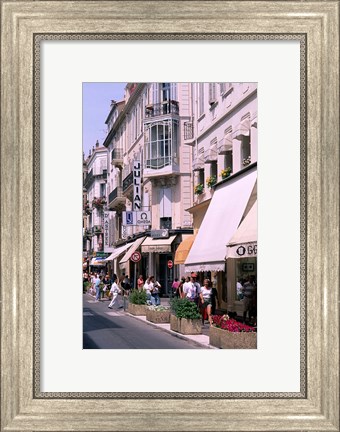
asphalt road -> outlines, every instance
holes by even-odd
[[[112,309],[108,309],[109,301],[97,302],[90,296],[86,294],[83,297],[83,349],[197,349],[201,348],[193,342],[181,339],[162,330],[140,321],[130,316],[123,309],[119,309],[115,304]]]

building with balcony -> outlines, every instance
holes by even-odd
[[[162,283],[164,295],[169,292],[173,278],[182,274],[184,266],[168,269],[167,261],[173,261],[177,246],[184,238],[192,233],[192,216],[186,209],[192,207],[193,190],[192,177],[192,147],[184,144],[184,129],[188,133],[186,124],[192,120],[191,83],[129,83],[126,87],[124,100],[112,103],[109,115],[106,121],[108,129],[104,145],[108,150],[108,208],[115,212],[115,228],[117,249],[130,242],[131,246],[123,257],[112,254],[112,270],[119,275],[125,273],[132,277],[135,266],[131,266],[126,254],[138,248],[142,255],[142,260],[138,263],[136,272],[141,273],[146,277],[152,274]],[[127,225],[123,219],[124,213],[129,211],[150,212],[150,219],[148,224]],[[136,180],[141,187],[136,196]],[[136,164],[140,180],[136,179]]]
[[[106,192],[107,174],[107,149],[99,144],[98,140],[85,162],[86,166],[86,175],[83,179],[84,194],[86,191],[86,201],[84,201],[83,218],[85,219],[84,224],[84,241],[86,245],[87,255],[90,258],[99,252],[103,252],[103,234],[104,212],[107,202]]]

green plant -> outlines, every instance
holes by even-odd
[[[217,176],[211,176],[206,179],[206,183],[209,188],[211,188],[215,185],[217,180],[216,177]]]
[[[83,282],[83,291],[84,293],[87,292],[88,289],[90,288],[91,284],[90,282]]]
[[[171,302],[171,307],[172,313],[174,313],[175,314],[177,318],[196,319],[200,319],[201,315],[197,306],[196,303],[193,302],[185,298],[181,299],[173,299]]]
[[[131,304],[135,304],[142,305],[147,304],[147,295],[145,291],[144,290],[140,291],[136,289],[135,289],[133,290],[132,290],[129,296],[129,301]]]
[[[194,193],[198,195],[202,194],[203,192],[204,187],[203,184],[197,184],[194,189]]]

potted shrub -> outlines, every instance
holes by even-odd
[[[222,170],[221,171],[221,175],[222,179],[224,179],[230,176],[231,172],[231,167],[228,167]]]
[[[170,329],[179,333],[187,335],[192,334],[202,334],[201,321],[201,315],[197,306],[194,302],[192,302],[185,298],[181,299],[173,299],[171,302]]]
[[[164,306],[161,305],[157,306],[148,306],[146,310],[146,320],[154,323],[169,323],[170,321],[170,307],[168,306]]]
[[[103,208],[106,203],[106,199],[105,197],[97,198],[95,196],[92,202],[92,206],[98,209],[98,210],[103,209]]]
[[[129,296],[128,312],[133,315],[146,315],[147,305],[147,296],[145,291],[144,290],[140,291],[136,289],[132,290]]]
[[[215,185],[217,181],[216,176],[211,176],[206,179],[206,183],[209,188],[211,188]]]
[[[246,166],[250,164],[251,162],[251,156],[248,156],[248,158],[243,159],[242,163],[244,167],[245,166]]]
[[[224,349],[257,349],[257,334],[255,328],[241,323],[231,318],[227,315],[220,316],[216,315],[212,315],[212,325],[209,331],[209,343],[213,346]]]
[[[194,189],[194,193],[197,195],[199,195],[203,193],[204,188],[203,184],[197,184]]]

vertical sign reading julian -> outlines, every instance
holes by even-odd
[[[140,211],[142,206],[141,179],[141,162],[139,158],[138,160],[134,160],[133,171],[133,211]]]

